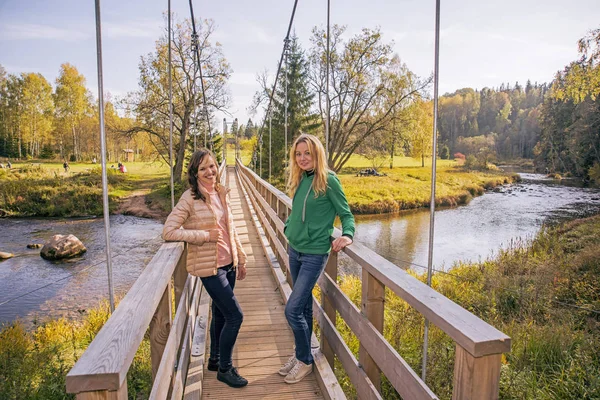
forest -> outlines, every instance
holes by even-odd
[[[378,28],[366,28],[349,38],[344,37],[345,27],[336,25],[332,28],[329,99],[325,90],[327,61],[322,28],[315,27],[306,49],[294,35],[287,44],[286,55],[274,93],[270,113],[267,109],[275,77],[266,70],[256,76],[260,87],[248,109],[255,121],[224,127],[229,144],[246,138],[245,144],[254,150],[253,165],[257,171],[261,161],[263,177],[281,178],[284,172],[287,148],[300,131],[317,134],[324,139],[325,123],[328,117],[330,132],[327,142],[330,169],[340,171],[354,153],[371,159],[374,166],[393,165],[393,155],[406,155],[424,160],[432,154],[433,104],[431,96],[432,77],[419,77],[409,69]],[[553,82],[503,84],[496,88],[464,88],[440,96],[438,122],[438,157],[443,159],[464,158],[469,168],[486,169],[489,164],[525,159],[532,160],[538,171],[574,176],[599,183],[600,177],[600,29],[595,29],[579,40],[578,47],[580,57],[556,72]],[[86,86],[86,78],[67,62],[60,66],[58,78],[52,83],[39,73],[8,74],[0,65],[0,156],[9,159],[51,159],[86,161],[99,158],[100,148],[99,121],[97,101]],[[233,72],[219,44],[213,41],[215,22],[208,20],[201,23],[197,38],[193,37],[189,19],[176,23],[173,32],[174,173],[176,183],[181,180],[184,163],[194,145],[207,145],[219,153],[223,139],[215,113],[227,110],[231,102],[228,82]],[[106,94],[107,155],[110,162],[120,161],[125,150],[134,152],[136,160],[168,159],[169,128],[167,60],[167,32],[156,43],[155,51],[139,58],[139,89],[118,99]],[[205,71],[202,94],[196,53]],[[269,171],[269,150],[272,165]]]

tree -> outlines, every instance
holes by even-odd
[[[420,100],[414,103],[411,107],[412,121],[410,141],[410,155],[415,158],[421,158],[422,166],[425,167],[424,158],[432,156],[433,112],[433,102]]]
[[[215,137],[216,133],[214,129],[217,125],[213,117],[215,110],[225,110],[230,103],[227,82],[231,74],[231,69],[223,54],[220,44],[211,42],[216,27],[212,20],[206,20],[197,25],[199,38],[198,45],[204,82],[204,97],[202,92],[196,65],[192,57],[191,40],[191,22],[186,20],[174,25],[172,47],[173,125],[174,171],[174,182],[181,182],[186,151],[191,144],[188,140],[192,116],[205,106],[211,120],[207,146],[211,146],[218,142]],[[168,56],[168,37],[166,32],[157,42],[155,52],[142,57],[139,67],[140,74],[138,91],[129,94],[124,104],[132,110],[136,117],[136,125],[123,132],[129,136],[139,132],[147,133],[152,144],[163,159],[169,161],[169,91],[167,70]],[[202,105],[205,96],[206,104]],[[206,121],[206,115],[201,120]]]
[[[318,117],[312,110],[314,95],[311,90],[309,79],[309,66],[308,61],[296,35],[293,35],[290,40],[287,63],[283,64],[280,73],[280,78],[273,99],[272,109],[273,113],[271,126],[272,144],[271,153],[272,174],[277,177],[283,174],[286,161],[288,157],[288,150],[293,141],[301,132],[314,133],[320,125]],[[262,89],[255,94],[251,110],[255,111],[261,106],[266,107],[272,90],[268,82],[268,74],[265,72],[257,78]],[[259,134],[258,147],[262,153],[262,165],[263,175],[268,175],[269,161],[268,156],[269,152],[268,121]],[[285,112],[286,86],[287,88],[287,142],[288,148],[285,148]]]
[[[384,43],[379,29],[372,30],[367,28],[344,43],[342,36],[345,28],[335,25],[332,30],[332,36],[330,42],[330,120],[330,134],[328,140],[328,165],[335,171],[339,171],[366,138],[385,130],[397,117],[396,111],[410,104],[414,97],[429,84],[430,80],[421,81],[404,67],[398,72],[393,60],[392,48],[390,44]],[[319,109],[323,122],[326,117],[326,61],[325,44],[326,34],[324,29],[314,28],[313,33],[310,59],[311,67],[311,82],[317,95]]]
[[[56,109],[57,127],[59,136],[61,157],[67,157],[64,153],[64,147],[66,144],[66,130],[70,130],[72,141],[72,155],[75,160],[81,160],[80,151],[78,146],[79,134],[78,125],[91,107],[89,95],[85,85],[86,81],[84,76],[80,74],[76,68],[69,63],[61,64],[59,75],[56,81],[56,88],[54,96],[54,100]]]
[[[22,96],[23,106],[23,123],[22,128],[24,141],[27,145],[27,153],[33,156],[39,156],[44,144],[50,140],[49,136],[51,132],[54,115],[54,104],[52,96],[52,88],[50,84],[41,74],[28,73],[22,75],[23,84],[22,88],[23,92]]]

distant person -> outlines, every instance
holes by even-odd
[[[9,159],[7,162],[7,168],[10,169],[12,168],[12,165]]]
[[[294,335],[295,351],[288,361],[280,368],[279,374],[285,377],[284,382],[291,384],[300,382],[304,377],[312,372],[314,361],[311,351],[311,338],[313,330],[312,291],[325,266],[331,250],[337,252],[352,243],[355,229],[354,219],[338,177],[328,169],[324,147],[317,137],[307,134],[301,134],[294,142],[289,155],[290,172],[287,185],[289,194],[292,199],[292,210],[286,222],[284,231],[289,243],[288,249],[290,272],[293,283],[293,289],[285,308],[285,315]],[[331,242],[335,217],[339,215],[342,225],[342,235]]]
[[[64,172],[66,173],[68,172],[70,167],[69,166],[68,162],[65,160],[63,164]]]
[[[192,154],[188,167],[188,181],[191,188],[185,191],[165,222],[162,235],[165,241],[182,241],[188,243],[187,256],[187,270],[191,275],[198,276],[212,299],[212,317],[210,327],[210,353],[207,367],[209,371],[217,371],[217,380],[236,388],[246,386],[249,382],[240,375],[232,363],[233,350],[243,319],[243,313],[234,292],[236,279],[243,280],[246,276],[246,256],[234,225],[233,216],[228,196],[229,189],[220,184],[220,176],[215,156],[208,149],[201,149]]]
[[[96,164],[97,162],[97,160],[95,156],[92,161],[93,164]]]
[[[127,171],[127,170],[124,164],[120,163],[119,164],[119,171],[122,173],[126,173]]]

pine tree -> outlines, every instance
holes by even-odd
[[[307,60],[295,34],[290,40],[287,66],[283,63],[280,78],[278,82],[273,101],[272,134],[272,160],[272,173],[273,177],[279,177],[283,174],[290,146],[295,138],[301,133],[313,133],[321,126],[316,114],[311,113],[311,109],[315,95],[310,90],[308,78],[309,73]],[[262,143],[257,143],[262,151],[262,177],[268,177],[269,171],[269,125],[268,118],[261,132]],[[288,113],[287,122],[287,141],[288,149],[284,149],[285,145],[285,114],[286,82],[287,86]]]

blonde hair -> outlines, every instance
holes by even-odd
[[[327,178],[330,171],[328,167],[324,148],[321,142],[316,136],[304,133],[296,138],[290,150],[289,157],[289,165],[290,171],[287,184],[288,193],[292,199],[302,179],[303,169],[297,164],[295,155],[297,147],[299,143],[306,143],[313,161],[314,169],[314,175],[312,187],[316,198],[320,195],[324,195],[327,189]]]

